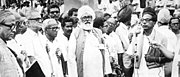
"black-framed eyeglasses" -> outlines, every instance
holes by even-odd
[[[143,19],[142,17],[141,22],[145,21],[148,22],[152,21],[152,19],[146,18],[148,19]]]
[[[55,13],[59,13],[59,11],[51,11],[50,13],[54,14]]]
[[[50,30],[56,31],[60,29],[59,27],[51,27],[46,29],[52,29]]]
[[[40,23],[42,23],[44,21],[40,18],[34,18],[30,19],[27,20],[34,20]]]
[[[0,24],[10,28],[12,30],[14,30],[16,26],[15,25],[14,23],[10,24],[0,23]]]
[[[171,25],[179,25],[180,23],[171,23]]]

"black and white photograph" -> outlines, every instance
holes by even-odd
[[[0,0],[0,77],[180,77],[180,0]]]

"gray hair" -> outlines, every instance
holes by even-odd
[[[8,10],[1,10],[0,13],[0,23],[4,23],[4,19],[5,20],[7,16],[12,15],[14,14]]]

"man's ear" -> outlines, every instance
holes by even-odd
[[[30,22],[28,21],[26,21],[25,24],[25,26],[29,27],[30,26]]]
[[[100,26],[99,29],[102,29],[104,27]]]
[[[0,33],[1,33],[3,29],[1,25],[0,28]]]

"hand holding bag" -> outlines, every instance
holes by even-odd
[[[149,69],[154,68],[162,67],[166,62],[170,62],[171,60],[166,57],[165,57],[160,48],[155,45],[156,44],[151,44],[149,38],[148,39],[150,44],[147,54],[146,53],[145,58],[147,66]],[[154,41],[155,37],[155,35],[153,39]]]

